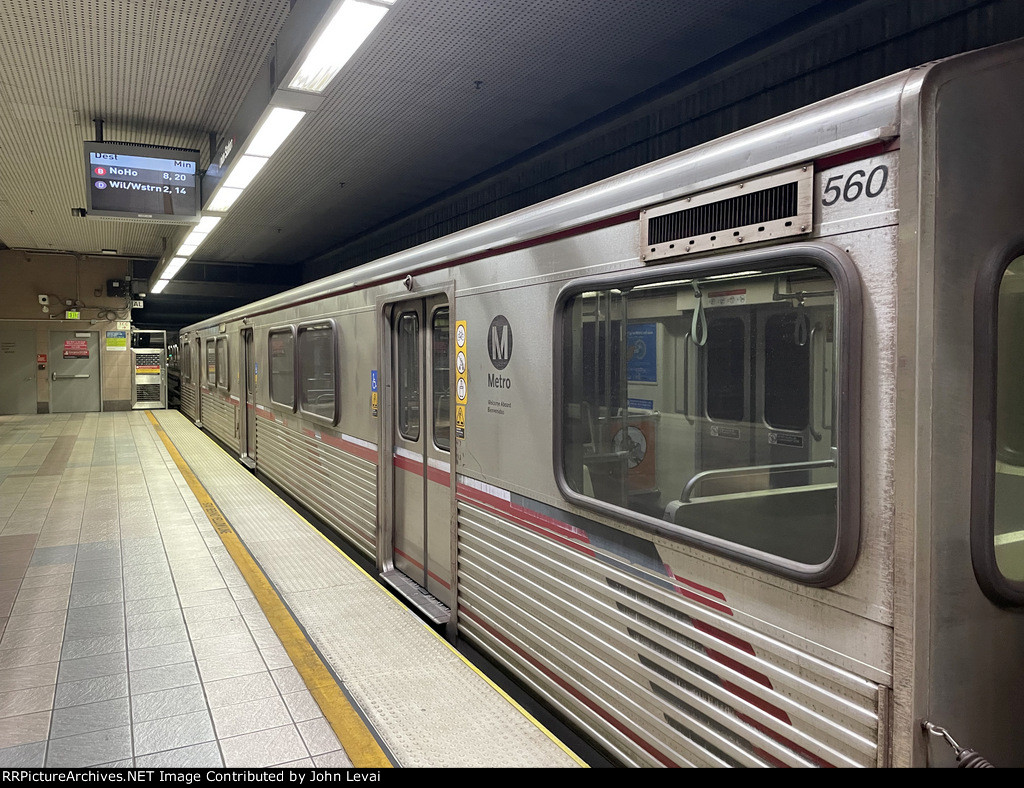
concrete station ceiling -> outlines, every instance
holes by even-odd
[[[189,280],[189,268],[203,264],[234,264],[249,272],[269,265],[296,285],[304,264],[437,198],[652,88],[735,50],[827,14],[830,8],[847,12],[858,3],[807,0],[397,0],[374,32],[330,85],[320,106],[308,115],[204,243],[179,278]],[[311,0],[1,0],[0,5],[0,248],[92,254],[109,249],[130,259],[154,261],[183,237],[182,228],[171,225],[81,218],[72,214],[86,204],[83,141],[96,139],[95,119],[103,119],[103,139],[201,150],[204,168],[229,128],[289,16]]]

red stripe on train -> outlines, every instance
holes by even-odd
[[[467,486],[459,485],[457,489],[459,497],[465,499],[494,513],[507,518],[529,530],[547,537],[554,541],[591,557],[595,557],[596,553],[583,545],[585,535],[565,524],[539,515],[523,507],[514,505],[496,496],[492,496]],[[551,523],[557,523],[562,527],[555,527]]]

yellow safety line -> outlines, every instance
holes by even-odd
[[[151,412],[147,411],[146,415],[241,572],[306,685],[356,768],[388,768],[392,765],[363,720],[349,702],[334,677],[322,661],[261,569]]]

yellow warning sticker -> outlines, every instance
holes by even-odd
[[[456,439],[465,439],[465,413],[468,400],[468,361],[467,350],[468,346],[467,321],[456,321],[455,341],[456,363]]]

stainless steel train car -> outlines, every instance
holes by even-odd
[[[182,410],[374,561],[384,581],[497,662],[619,763],[640,766],[952,766],[956,752],[927,722],[1001,766],[1024,763],[1024,738],[1016,724],[1024,706],[1024,405],[1024,43],[1017,42],[916,68],[546,202],[188,327],[182,331]]]

